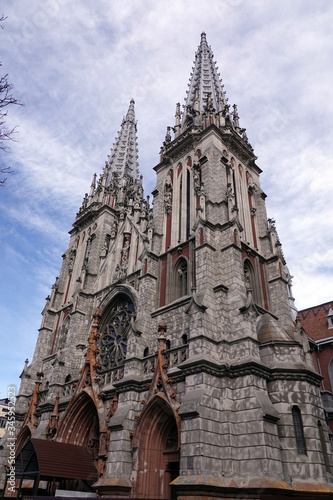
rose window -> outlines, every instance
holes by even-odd
[[[134,310],[134,306],[130,301],[123,300],[116,305],[108,319],[100,340],[100,361],[101,369],[104,370],[110,369],[122,364],[126,358],[128,334],[130,327],[130,323],[135,314]]]

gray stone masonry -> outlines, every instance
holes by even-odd
[[[196,478],[201,477],[201,495],[211,495],[208,484],[215,483],[214,497],[227,498],[223,484],[235,479],[237,485],[251,480],[286,481],[291,486],[298,482],[310,483],[309,492],[319,481],[333,490],[333,476],[326,470],[324,456],[328,454],[333,472],[333,465],[319,389],[320,378],[314,370],[304,337],[292,320],[284,258],[273,219],[267,220],[265,196],[260,187],[260,172],[252,148],[222,95],[212,97],[220,109],[213,109],[206,94],[204,108],[186,108],[181,122],[178,113],[175,138],[167,137],[161,149],[161,161],[156,167],[156,187],[153,192],[153,209],[144,197],[140,178],[131,177],[124,165],[121,178],[113,174],[111,155],[97,184],[94,177],[89,196],[85,197],[75,220],[59,275],[43,310],[43,318],[32,363],[24,368],[18,399],[18,416],[22,422],[34,389],[37,371],[43,369],[44,373],[37,413],[38,427],[30,431],[44,438],[58,391],[60,396],[60,422],[87,423],[80,411],[69,415],[67,409],[83,391],[90,396],[100,429],[109,431],[105,473],[99,472],[107,496],[118,495],[116,484],[126,484],[126,494],[148,498],[149,491],[138,491],[139,477],[161,482],[170,467],[165,457],[172,456],[174,470],[179,461],[179,475],[194,492]],[[300,413],[308,454],[298,453],[293,407]],[[66,439],[82,446],[88,445],[83,435],[74,437],[69,432]],[[203,38],[196,64],[211,51]],[[326,449],[321,446],[318,421],[325,429]],[[161,466],[157,480],[154,471],[157,465],[148,463],[152,455]],[[133,445],[133,435],[145,452]],[[154,423],[143,430],[141,424],[148,421]],[[87,372],[79,373],[88,358]],[[149,437],[153,431],[155,441],[152,446]],[[202,66],[208,75],[211,67]],[[247,497],[259,498],[256,492]],[[94,461],[100,464],[98,452]],[[243,494],[241,487],[234,495]]]

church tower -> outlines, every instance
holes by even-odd
[[[37,455],[41,440],[64,451],[71,444],[89,451],[97,473],[89,486],[101,496],[120,496],[142,498],[185,498],[199,497],[271,499],[276,498],[329,498],[333,491],[332,460],[319,388],[321,379],[314,370],[307,339],[295,314],[289,273],[273,218],[267,219],[264,193],[260,186],[261,170],[245,129],[241,127],[236,104],[230,108],[211,49],[203,32],[196,54],[183,111],[177,103],[174,128],[169,125],[160,153],[152,206],[143,194],[142,178],[139,174],[135,115],[133,99],[99,180],[94,174],[89,194],[85,196],[70,233],[69,246],[63,256],[63,265],[46,303],[33,361],[24,367],[17,407],[21,425],[18,436],[19,451],[32,444]],[[60,476],[50,487],[50,493],[59,487],[68,488],[70,477]]]

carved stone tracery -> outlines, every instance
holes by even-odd
[[[131,326],[132,318],[134,315],[134,307],[133,303],[125,299],[120,300],[112,311],[100,339],[100,351],[99,358],[102,371],[103,370],[111,369],[124,363],[125,357],[126,359],[128,334]]]

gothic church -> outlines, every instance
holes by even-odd
[[[285,498],[333,498],[333,464],[319,388],[321,379],[314,369],[308,343],[295,310],[290,277],[274,221],[266,218],[265,195],[260,186],[261,170],[244,128],[240,126],[237,106],[229,107],[211,50],[203,33],[196,53],[184,110],[177,103],[174,128],[169,126],[160,153],[152,205],[144,193],[138,166],[137,132],[133,99],[121,124],[121,128],[101,175],[94,178],[74,221],[62,267],[46,302],[33,360],[23,368],[17,406],[18,429],[16,492],[54,496],[57,490],[93,491],[99,496],[161,499],[220,498],[278,499]]]

